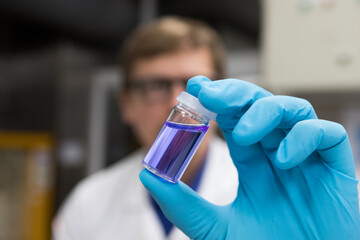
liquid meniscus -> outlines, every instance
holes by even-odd
[[[145,157],[143,164],[145,168],[167,180],[174,183],[178,182],[198,147],[209,127],[208,125],[196,125],[182,124],[166,121],[156,139]]]

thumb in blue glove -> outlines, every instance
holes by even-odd
[[[140,179],[158,203],[168,219],[192,239],[348,239],[360,239],[360,219],[358,201],[357,185],[351,148],[346,132],[342,126],[336,123],[318,119],[312,107],[306,100],[284,96],[275,96],[260,87],[240,80],[232,79],[221,80],[213,82],[203,77],[195,77],[188,81],[188,92],[197,97],[204,106],[210,110],[218,113],[217,121],[225,136],[234,164],[238,171],[239,179],[238,195],[232,204],[224,206],[216,206],[206,201],[182,182],[175,184],[164,182],[146,170],[140,172]]]

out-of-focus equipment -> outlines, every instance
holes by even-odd
[[[278,93],[342,91],[360,90],[360,0],[291,0],[289,1],[263,1],[263,30],[262,34],[263,60],[263,81],[267,88]]]

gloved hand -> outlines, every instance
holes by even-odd
[[[285,96],[275,96],[260,87],[240,80],[232,79],[221,80],[213,82],[204,77],[197,76],[188,81],[187,91],[198,98],[203,105],[210,110],[218,113],[217,121],[224,134],[234,163],[238,171],[239,181],[238,193],[235,201],[226,206],[216,206],[206,201],[182,182],[175,184],[167,183],[146,170],[140,172],[140,179],[156,200],[167,217],[173,223],[192,239],[348,239],[360,239],[360,222],[357,184],[351,147],[346,132],[342,126],[336,123],[318,119],[312,107],[306,100]]]

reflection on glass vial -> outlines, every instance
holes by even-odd
[[[185,92],[182,92],[177,99],[180,103],[174,107],[165,123],[147,154],[143,162],[144,167],[155,174],[169,181],[174,183],[178,182],[185,170],[208,129],[210,119],[215,119],[216,115],[203,107],[200,103],[197,98]]]

